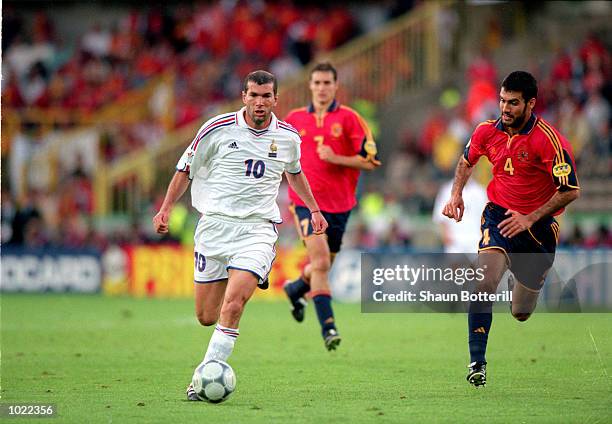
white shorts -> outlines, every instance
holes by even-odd
[[[194,254],[195,258],[194,277],[195,283],[211,283],[220,281],[228,278],[228,269],[235,269],[247,271],[256,276],[261,283],[265,280],[270,272],[276,255],[275,244],[279,236],[274,223],[264,221],[250,222],[206,216],[200,219],[197,225],[194,237]]]

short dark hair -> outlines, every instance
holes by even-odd
[[[271,73],[263,70],[257,70],[248,74],[245,78],[243,84],[242,90],[246,93],[248,89],[248,82],[253,82],[260,85],[271,83],[273,84],[273,89],[274,95],[277,95],[278,87],[277,80],[275,76]]]
[[[507,76],[503,81],[501,87],[508,91],[512,91],[521,92],[525,102],[537,97],[538,88],[536,79],[529,73],[525,71],[514,71]]]
[[[319,63],[311,70],[310,75],[311,79],[314,72],[332,72],[334,81],[337,81],[337,70],[328,62],[321,62],[323,63]]]

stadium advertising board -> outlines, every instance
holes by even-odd
[[[100,261],[100,252],[93,250],[49,249],[43,248],[39,249],[10,247],[2,247],[1,258],[1,289],[5,292],[67,292],[94,293],[100,290],[102,278],[102,269]]]
[[[104,293],[111,295],[129,294],[136,297],[158,297],[162,298],[183,297],[192,297],[194,288],[193,281],[194,254],[193,248],[189,246],[173,245],[133,245],[124,247],[112,246],[104,252],[102,262],[104,266]],[[256,297],[273,298],[283,296],[282,287],[285,280],[296,277],[299,273],[306,260],[305,250],[302,246],[293,248],[278,248],[276,257],[270,277],[270,289],[265,291],[259,290],[255,292]]]
[[[104,274],[103,292],[109,295],[127,294],[138,297],[191,297],[193,293],[193,250],[190,246],[168,245],[155,246],[133,245],[125,247],[112,247],[104,252],[102,259]],[[364,300],[364,312],[384,312],[393,310],[430,312],[439,310],[441,306],[435,298],[437,291],[429,290],[431,297],[422,302],[420,297],[414,302],[400,302],[374,301],[374,292],[382,295],[392,284],[374,284],[374,265],[384,263],[386,268],[396,269],[398,264],[418,264],[415,269],[423,268],[425,256],[439,265],[451,259],[455,264],[466,257],[452,258],[441,254],[429,253],[424,256],[414,253],[396,253],[384,252],[363,254],[357,250],[346,249],[338,253],[330,274],[330,282],[336,300],[349,303]],[[546,311],[561,310],[568,311],[594,308],[612,310],[612,292],[607,275],[612,262],[612,252],[604,250],[574,250],[558,252],[551,272],[543,289],[539,310]],[[285,281],[296,277],[305,263],[306,255],[304,248],[300,247],[279,248],[270,276],[270,290],[256,290],[255,297],[263,299],[283,298],[282,286]],[[438,294],[455,293],[461,295],[461,286],[454,282]],[[505,302],[503,295],[507,288],[507,273],[498,290],[499,302]],[[362,264],[362,255],[370,261]],[[459,311],[459,306],[455,305],[450,310]],[[472,287],[467,283],[464,291]]]
[[[193,283],[193,252],[178,246],[133,246],[126,249],[128,257],[128,281],[129,293],[138,297],[182,297],[191,296],[193,292]]]

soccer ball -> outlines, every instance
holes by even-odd
[[[207,362],[200,364],[195,370],[192,381],[195,392],[200,399],[213,403],[219,403],[227,399],[235,389],[236,383],[236,377],[234,372],[230,365],[223,361],[219,360],[211,360]]]

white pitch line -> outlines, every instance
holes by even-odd
[[[593,335],[589,327],[587,327],[593,346],[599,360],[602,369],[606,378],[608,378],[608,374],[598,349]]]

